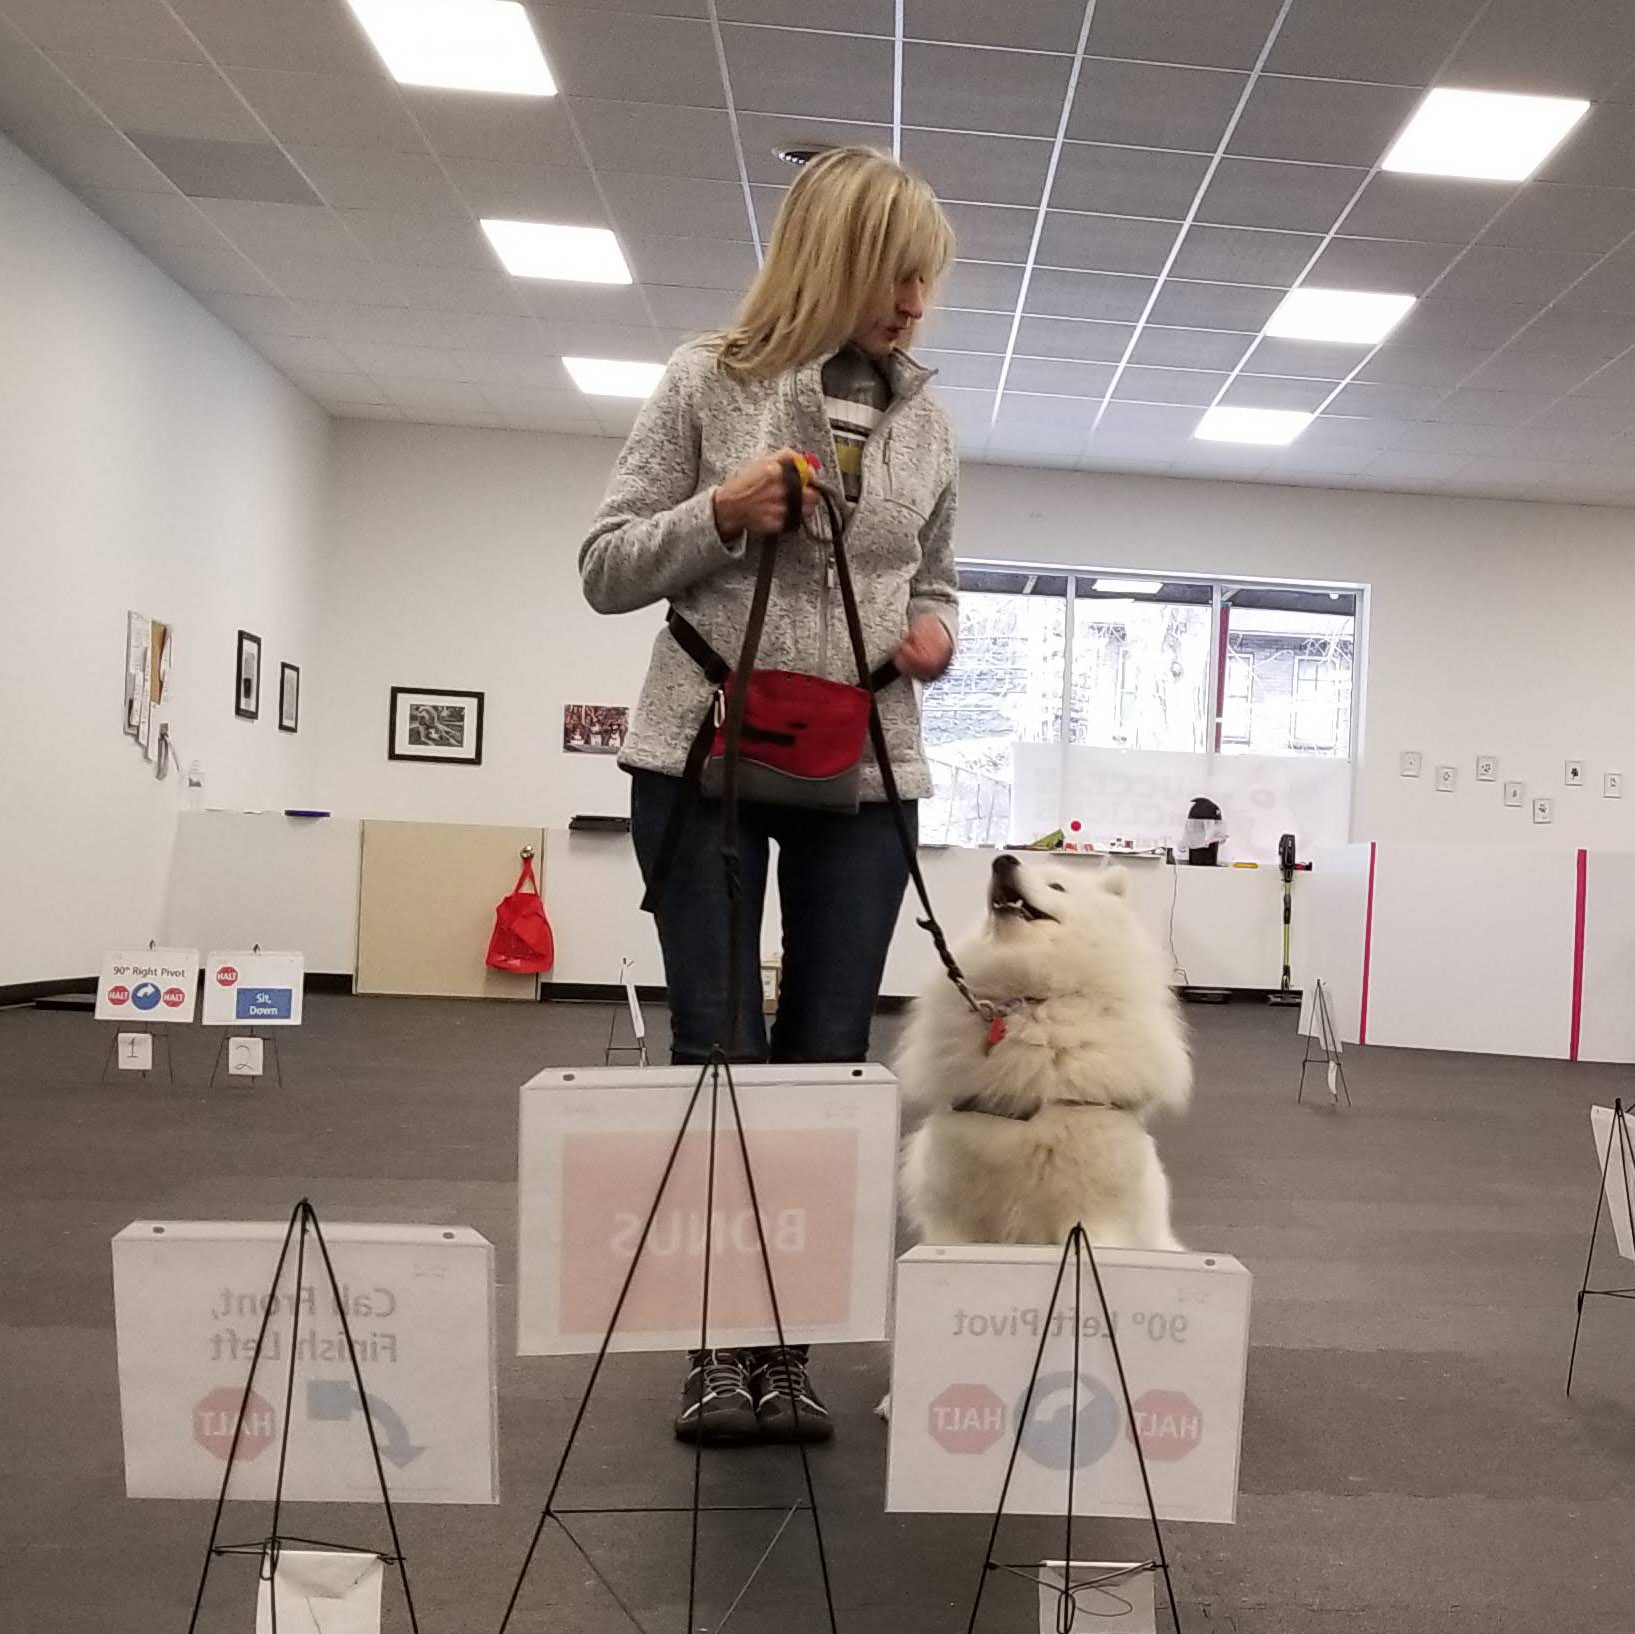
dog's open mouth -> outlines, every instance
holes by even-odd
[[[990,908],[995,917],[1015,917],[1029,922],[1042,921],[1055,922],[1054,917],[1036,908],[1006,879],[996,875],[990,888]]]

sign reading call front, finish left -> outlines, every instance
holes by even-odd
[[[149,948],[141,950],[105,952],[96,995],[95,1019],[120,1022],[133,1029],[157,1023],[190,1023],[194,1020],[200,962],[197,949]]]

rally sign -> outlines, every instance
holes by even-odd
[[[723,1080],[716,1107],[713,1211],[706,1208],[711,1157],[710,1084],[702,1092],[638,1261],[642,1232],[699,1075],[698,1068],[544,1071],[522,1088],[519,1149],[518,1354],[588,1353],[599,1349],[633,1261],[637,1267],[611,1345],[618,1350],[673,1350],[698,1345],[707,1243],[709,1247],[709,1340],[720,1347],[775,1343],[777,1331],[730,1098]],[[823,1065],[738,1068],[734,1080],[785,1337],[791,1342],[863,1341],[884,1338],[894,1235],[898,1099],[895,1079],[883,1066]]]
[[[195,949],[149,948],[144,950],[105,952],[96,994],[95,1019],[123,1022],[129,1027],[146,1027],[155,1023],[189,1023],[194,1019],[200,957]]]
[[[1074,1267],[1069,1261],[1053,1312],[1050,1295],[1061,1267],[1061,1249],[1042,1247],[920,1247],[899,1260],[886,1509],[905,1512],[992,1513],[1021,1427],[1020,1447],[1006,1503],[1006,1513],[1063,1515],[1072,1468],[1075,1513],[1083,1516],[1145,1517],[1148,1513],[1135,1446],[1139,1437],[1158,1514],[1164,1519],[1226,1523],[1235,1518],[1251,1280],[1241,1263],[1222,1255],[1096,1250],[1130,1396],[1131,1423],[1089,1261],[1080,1266],[1077,1413],[1074,1409]]]
[[[115,1314],[127,1495],[146,1498],[215,1498],[237,1434],[228,1497],[255,1500],[272,1497],[289,1404],[285,1498],[321,1502],[379,1502],[379,1484],[364,1415],[365,1398],[389,1492],[395,1502],[492,1503],[498,1502],[493,1248],[480,1234],[465,1228],[343,1224],[324,1228],[365,1393],[361,1398],[336,1300],[314,1236],[307,1237],[297,1286],[297,1244],[292,1242],[276,1290],[271,1284],[288,1223],[144,1222],[133,1223],[113,1239]],[[255,1347],[264,1313],[269,1317],[258,1362]]]
[[[304,954],[297,952],[230,951],[209,953],[206,963],[202,1022],[206,1025],[232,1025],[257,1027],[301,1025],[304,978]]]

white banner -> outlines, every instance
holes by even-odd
[[[157,1023],[189,1023],[194,1019],[199,969],[199,955],[196,949],[151,948],[142,950],[105,952],[96,995],[95,1019],[122,1022],[131,1027],[144,1027]]]
[[[209,953],[206,962],[202,1021],[204,1025],[248,1026],[256,1028],[301,1025],[304,982],[304,955],[298,952],[220,951]]]
[[[992,1513],[996,1506],[1061,1260],[1060,1249],[1017,1247],[919,1248],[899,1260],[886,1509],[893,1512]],[[1228,1523],[1235,1519],[1251,1278],[1240,1262],[1225,1256],[1100,1250],[1097,1255],[1158,1513],[1162,1519]],[[1087,1516],[1146,1517],[1147,1510],[1135,1448],[1089,1260],[1085,1260],[1079,1297],[1077,1441],[1073,1438],[1074,1276],[1070,1261],[1049,1329],[1005,1512],[1060,1516],[1066,1512],[1068,1469],[1075,1453],[1074,1513]]]
[[[324,1226],[393,1502],[497,1503],[493,1246],[466,1228],[341,1224]],[[113,1239],[114,1294],[127,1495],[142,1498],[215,1498],[220,1486],[287,1222],[144,1222],[133,1223]],[[237,1499],[270,1499],[277,1467],[294,1336],[295,1372],[284,1496],[302,1502],[376,1502],[379,1485],[351,1360],[317,1241],[309,1232],[297,1291],[297,1245],[292,1241],[276,1291],[240,1437],[228,1495]]]
[[[863,1341],[884,1338],[894,1235],[898,1100],[895,1078],[882,1066],[822,1065],[736,1068],[734,1078],[785,1335],[790,1342]],[[544,1071],[521,1089],[518,1219],[518,1354],[590,1353],[601,1343],[698,1077],[698,1068]],[[711,1087],[706,1080],[637,1270],[611,1348],[668,1351],[697,1347],[700,1333],[711,1118]],[[722,1347],[775,1343],[776,1331],[731,1103],[724,1078],[718,1092],[710,1290],[710,1343]]]
[[[1631,1219],[1631,1204],[1635,1197],[1635,1170],[1627,1153],[1635,1150],[1635,1125],[1631,1122],[1632,1114],[1626,1109],[1623,1120],[1630,1144],[1627,1148],[1616,1132],[1613,1108],[1596,1105],[1590,1111],[1597,1163],[1605,1168],[1605,1201],[1614,1231],[1619,1256],[1635,1261],[1635,1225]]]

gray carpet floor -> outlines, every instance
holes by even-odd
[[[1300,1052],[1291,1013],[1244,1004],[1193,1011],[1199,1088],[1192,1113],[1161,1131],[1184,1241],[1239,1256],[1256,1277],[1239,1524],[1167,1527],[1186,1629],[1216,1634],[1627,1634],[1635,1625],[1629,1528],[1635,1489],[1635,1306],[1591,1301],[1573,1400],[1561,1388],[1596,1185],[1586,1106],[1635,1092],[1627,1069],[1379,1050],[1348,1055],[1354,1111],[1293,1104]],[[599,1063],[610,1012],[600,1007],[314,998],[306,1028],[284,1039],[285,1088],[202,1090],[214,1043],[196,1029],[177,1041],[177,1083],[97,1084],[107,1034],[84,1017],[22,1009],[0,1012],[0,1444],[0,1628],[20,1634],[183,1634],[209,1523],[209,1504],[124,1499],[108,1242],[133,1217],[281,1218],[304,1192],[327,1218],[470,1224],[499,1249],[502,1505],[492,1508],[406,1508],[399,1518],[424,1634],[493,1634],[536,1517],[587,1364],[506,1356],[512,1325],[516,1085],[541,1065]],[[826,1351],[818,1376],[842,1429],[814,1461],[845,1634],[959,1634],[975,1587],[985,1522],[882,1515],[884,1437],[870,1411],[886,1380],[883,1346]],[[684,1502],[692,1465],[667,1432],[679,1377],[670,1357],[623,1357],[611,1364],[574,1465],[580,1503]],[[680,1634],[685,1600],[685,1521],[583,1522],[584,1539],[656,1634]],[[590,1634],[627,1627],[565,1542],[547,1537],[512,1628]],[[793,1533],[729,1626],[753,1634],[817,1632],[821,1604],[811,1548]],[[705,1538],[708,1628],[768,1540],[769,1522],[713,1523]],[[799,1473],[789,1454],[760,1450],[710,1463],[717,1500],[793,1496]],[[203,1629],[250,1629],[250,1567],[234,1561],[215,1571]],[[983,1628],[1038,1627],[1026,1588],[996,1579]],[[1140,1527],[1092,1522],[1089,1539],[1103,1559],[1146,1553]],[[307,1535],[354,1537],[356,1515],[302,1508]],[[1015,1522],[1012,1559],[1050,1544]],[[409,1626],[389,1588],[386,1628]],[[1601,1283],[1623,1281],[1609,1249]]]

